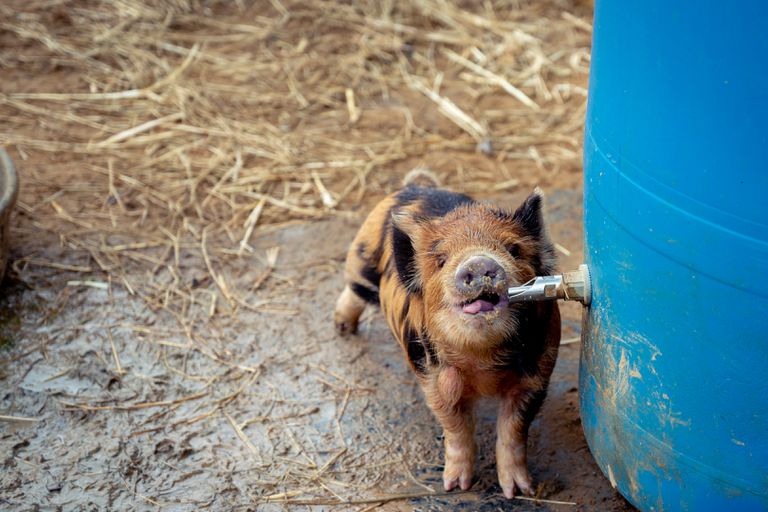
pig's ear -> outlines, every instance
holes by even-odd
[[[416,259],[416,249],[419,245],[425,229],[428,229],[429,219],[417,216],[410,212],[392,212],[392,251],[396,269],[399,279],[409,292],[420,293],[422,286]]]
[[[543,234],[544,223],[542,213],[543,192],[538,186],[534,191],[513,214],[513,220],[517,221],[530,235],[536,238],[541,238]]]

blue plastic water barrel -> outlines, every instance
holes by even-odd
[[[768,2],[763,0],[726,2],[614,1],[596,1],[585,147],[585,256],[592,272],[593,304],[586,312],[580,373],[581,419],[592,452],[607,477],[634,505],[643,510],[737,511],[768,510]]]

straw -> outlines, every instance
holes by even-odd
[[[329,218],[352,218],[348,234],[377,201],[397,187],[407,172],[421,164],[434,170],[446,186],[485,198],[578,179],[591,30],[589,8],[563,9],[564,2],[451,2],[444,0],[345,3],[328,0],[249,2],[175,0],[33,1],[0,4],[0,29],[8,34],[0,60],[5,76],[18,77],[0,84],[0,143],[17,159],[23,183],[13,234],[16,245],[12,276],[45,298],[45,312],[30,344],[5,361],[14,366],[48,351],[68,336],[93,336],[100,349],[98,363],[129,389],[151,390],[126,396],[106,389],[101,394],[57,398],[67,415],[130,415],[135,437],[209,422],[230,437],[244,459],[258,461],[250,504],[272,502],[277,506],[372,505],[432,494],[393,495],[386,492],[436,461],[408,458],[399,450],[400,427],[376,426],[377,445],[362,448],[351,442],[350,425],[360,426],[372,385],[324,367],[312,357],[325,334],[292,347],[270,329],[273,315],[295,315],[296,297],[333,275],[341,279],[343,254],[318,260],[309,247],[305,261],[299,263],[271,234],[286,227]],[[63,332],[49,332],[71,300],[93,296],[95,320],[74,318]],[[280,371],[299,366],[313,384],[298,397],[281,393],[295,383],[280,382]],[[85,354],[48,359],[61,379]],[[239,334],[270,337],[259,349],[230,339]],[[138,303],[142,312],[118,322],[109,319]],[[326,413],[326,431],[315,433],[309,418]],[[41,242],[60,251],[61,260],[39,249]],[[35,422],[35,418],[3,416],[0,421]],[[147,350],[151,371],[135,355]],[[135,494],[149,503],[160,503],[153,496]]]

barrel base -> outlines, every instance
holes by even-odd
[[[627,396],[617,401],[617,392],[628,391],[620,389],[627,376],[627,369],[613,359],[616,341],[612,339],[613,347],[598,332],[601,322],[593,318],[585,323],[579,377],[581,421],[590,450],[602,471],[616,489],[637,508],[644,511],[668,511],[672,510],[757,512],[768,510],[768,495],[750,492],[750,484],[692,459],[637,425],[621,406]],[[618,361],[632,357],[625,353],[618,355]]]

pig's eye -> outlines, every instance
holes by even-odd
[[[516,258],[519,257],[520,253],[520,249],[519,244],[515,243],[513,243],[507,245],[507,250],[510,254],[512,256]]]
[[[441,254],[436,256],[436,261],[439,268],[443,268],[445,264],[447,259],[445,255],[444,255]]]

